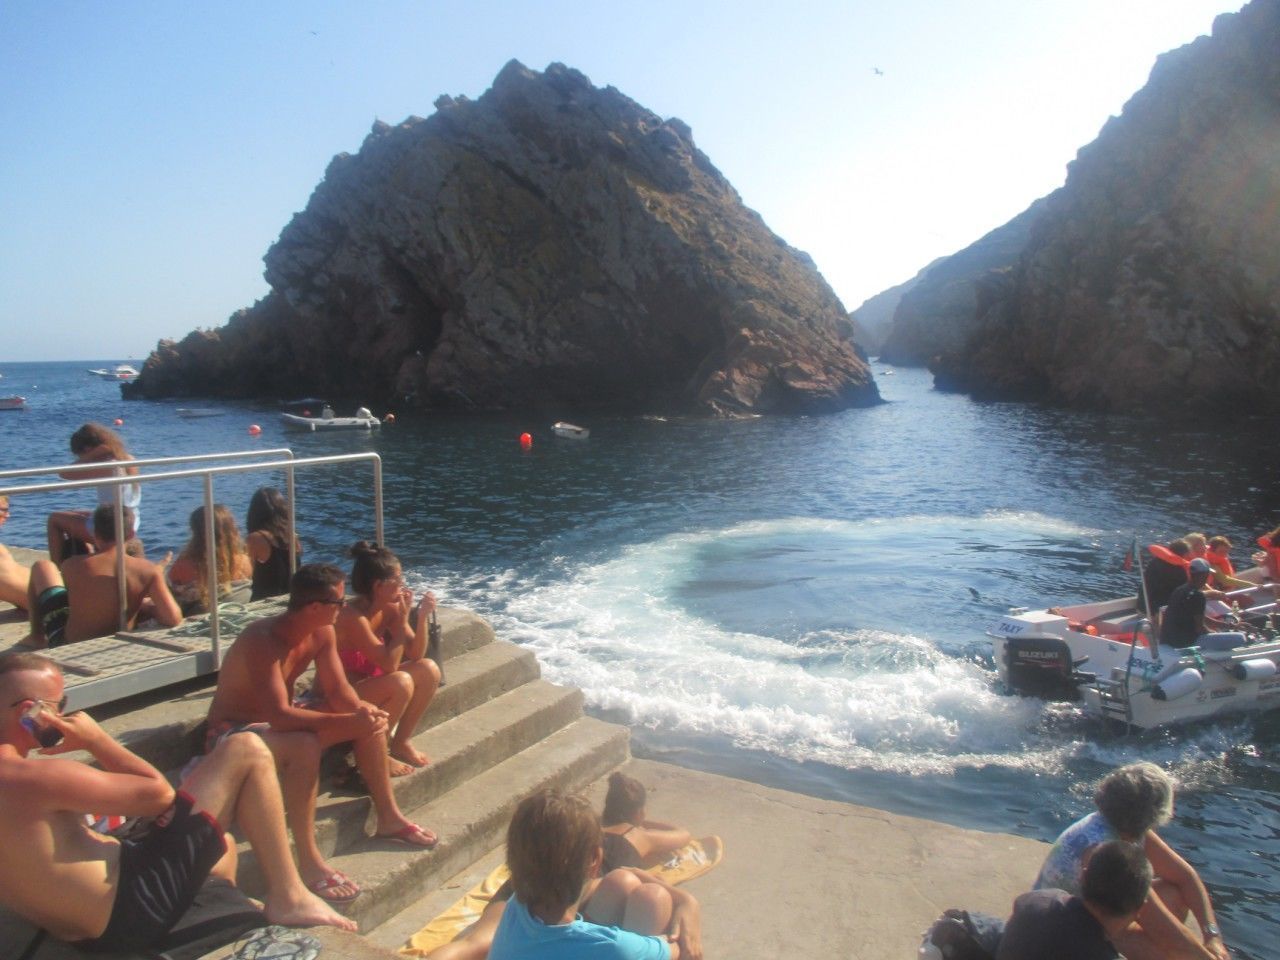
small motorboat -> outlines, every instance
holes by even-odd
[[[212,408],[177,408],[175,412],[180,417],[191,419],[212,417],[224,415],[225,411],[220,409]]]
[[[358,408],[353,417],[337,417],[332,408],[325,404],[322,408],[319,416],[303,415],[285,412],[280,415],[285,429],[310,432],[334,430],[365,429],[373,429],[381,427],[381,421],[365,407]]]
[[[14,395],[15,396],[0,397],[0,410],[19,410],[24,409],[26,400],[25,397]]]
[[[121,364],[111,368],[88,369],[88,373],[103,379],[114,381],[129,381],[139,377],[139,370],[127,364]]]
[[[590,433],[589,429],[566,422],[557,422],[552,425],[552,431],[555,436],[568,439],[581,440],[585,440],[589,438]]]
[[[1013,608],[988,631],[1000,680],[1012,692],[1061,700],[1081,700],[1087,715],[1146,729],[1209,717],[1221,713],[1280,708],[1280,636],[1272,585],[1263,583],[1264,571],[1256,567],[1236,574],[1260,586],[1228,593],[1235,606],[1218,623],[1224,630],[1203,635],[1197,645],[1176,650],[1157,642],[1156,633],[1137,596],[1038,610]]]

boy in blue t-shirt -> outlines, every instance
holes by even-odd
[[[680,942],[687,944],[685,960],[700,960],[701,948],[697,937],[688,937],[688,928],[697,924],[697,903],[692,896],[662,883],[640,883],[629,870],[615,870],[595,888],[598,917],[614,914],[619,922],[625,914],[628,930],[584,921],[577,910],[591,888],[589,881],[598,874],[602,860],[602,832],[598,816],[585,799],[546,789],[527,798],[518,806],[508,830],[507,857],[514,893],[501,918],[488,956],[492,960],[681,960]]]

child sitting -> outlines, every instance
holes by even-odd
[[[596,884],[589,882],[598,874],[603,858],[601,821],[585,799],[549,789],[530,796],[520,803],[508,829],[507,854],[514,894],[503,913],[489,953],[491,960],[572,960],[588,956],[596,960],[700,959],[700,909],[694,897],[638,871],[627,869],[614,870]],[[577,909],[590,896],[590,920],[584,920]]]

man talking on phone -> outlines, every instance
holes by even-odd
[[[236,823],[255,850],[266,880],[264,911],[268,922],[294,926],[331,925],[351,930],[356,926],[304,888],[291,858],[285,832],[282,803],[271,754],[257,736],[230,737],[196,767],[175,792],[157,769],[118,743],[85,713],[65,714],[64,680],[56,663],[36,653],[13,653],[0,657],[0,851],[0,903],[56,937],[94,951],[143,951],[160,942],[183,916],[210,875],[233,881],[233,850],[224,837],[222,824]],[[150,830],[136,840],[121,841],[88,829],[86,814],[154,818]],[[98,767],[57,756],[80,749],[91,754]]]

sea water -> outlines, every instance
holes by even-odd
[[[1112,766],[1144,758],[1159,763],[1180,779],[1176,821],[1161,832],[1202,871],[1236,957],[1264,960],[1280,933],[1280,715],[1235,717],[1137,737],[1086,722],[1076,706],[1005,696],[998,689],[983,631],[1006,608],[1108,598],[1136,589],[1120,562],[1135,537],[1143,544],[1198,530],[1231,536],[1238,564],[1246,560],[1254,537],[1280,523],[1280,473],[1273,421],[1247,415],[1207,424],[1067,412],[1017,404],[980,403],[933,390],[927,373],[903,369],[879,382],[887,404],[825,417],[736,421],[567,416],[592,428],[587,442],[554,439],[548,426],[566,411],[521,417],[400,416],[374,433],[285,434],[272,405],[197,401],[122,402],[116,386],[83,372],[100,364],[0,364],[0,392],[27,395],[29,410],[0,414],[0,467],[67,462],[67,436],[85,420],[124,421],[119,430],[136,457],[290,445],[298,456],[373,450],[385,461],[386,539],[402,558],[411,584],[487,616],[501,637],[535,649],[548,679],[581,687],[594,714],[631,725],[635,753],[825,797],[1047,840],[1091,807],[1091,785]],[[298,524],[308,559],[344,560],[344,547],[373,533],[369,468],[359,465],[300,475]],[[202,501],[198,482],[174,481],[145,487],[142,535],[152,558],[182,546],[188,512]],[[56,506],[92,506],[91,492],[20,497],[1,536],[6,542],[40,546],[44,513]],[[241,518],[254,487],[284,481],[277,475],[219,478],[214,493]],[[175,408],[216,405],[223,416],[184,421]],[[527,430],[535,441],[525,453],[516,440]]]

